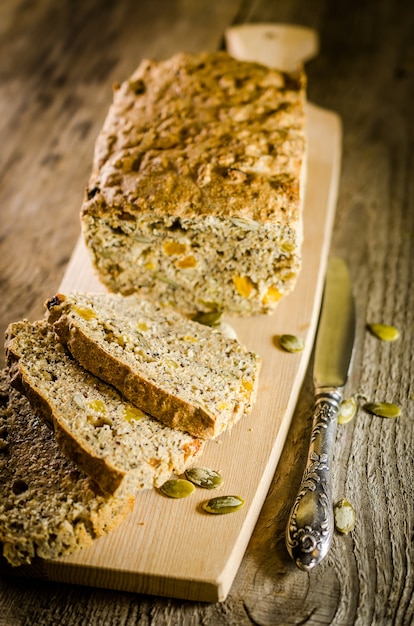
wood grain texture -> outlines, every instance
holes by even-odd
[[[337,431],[334,494],[350,498],[357,511],[357,525],[351,536],[336,536],[328,559],[308,575],[295,568],[282,548],[287,515],[302,473],[310,427],[311,377],[307,375],[283,453],[243,562],[226,602],[210,605],[2,576],[0,580],[0,625],[15,626],[34,624],[155,626],[242,625],[407,625],[414,623],[413,530],[414,467],[413,462],[414,414],[413,363],[414,177],[413,154],[414,48],[414,10],[411,3],[390,0],[334,2],[327,0],[268,2],[264,0],[197,0],[69,2],[3,0],[0,6],[0,237],[1,325],[24,316],[39,316],[42,302],[59,283],[78,234],[78,209],[89,171],[93,142],[112,96],[107,85],[126,76],[143,56],[165,57],[179,49],[215,48],[221,45],[223,30],[234,21],[272,21],[296,23],[318,29],[321,41],[320,55],[308,66],[309,100],[340,113],[344,129],[343,167],[331,253],[344,256],[351,268],[359,316],[355,368],[346,392],[363,394],[370,399],[397,401],[403,412],[399,420],[380,420],[359,410],[355,420]],[[392,322],[400,328],[402,339],[394,344],[381,344],[365,331],[366,321]]]
[[[233,19],[239,2],[175,2],[164,0],[155,2],[105,1],[72,2],[68,0],[57,4],[44,0],[35,3],[7,0],[1,3],[0,16],[2,35],[0,42],[0,204],[1,208],[0,283],[4,296],[0,302],[0,330],[2,335],[9,321],[23,317],[36,318],[43,313],[43,302],[56,288],[68,262],[79,233],[79,211],[90,172],[93,146],[112,98],[112,84],[129,76],[144,57],[167,58],[183,46],[190,51],[219,48],[224,30]]]

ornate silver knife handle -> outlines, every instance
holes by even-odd
[[[342,389],[336,388],[320,388],[315,390],[315,402],[313,416],[313,422],[308,457],[298,494],[291,511],[286,532],[286,543],[289,554],[300,569],[308,571],[320,562],[328,552],[333,538],[334,526],[333,506],[331,492],[331,468],[337,423],[337,416],[339,405],[342,399]]]

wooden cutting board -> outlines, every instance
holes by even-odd
[[[109,535],[96,541],[92,547],[80,551],[72,556],[45,562],[30,573],[52,580],[186,599],[215,602],[224,600],[231,586],[255,525],[279,460],[311,352],[318,316],[335,210],[341,156],[341,125],[337,114],[308,104],[308,168],[304,215],[303,269],[294,292],[283,300],[273,316],[259,316],[247,319],[227,319],[247,347],[259,353],[263,361],[258,398],[252,414],[237,424],[232,431],[209,443],[198,464],[220,470],[225,484],[215,492],[198,489],[188,498],[181,500],[167,499],[154,489],[138,495],[133,513],[123,525]],[[292,43],[292,34],[297,38],[287,59],[298,52],[298,59],[306,57],[317,46],[313,31],[258,24],[248,35],[244,29],[232,29],[227,38],[230,51],[241,58],[252,58],[277,65],[278,54]],[[59,290],[104,291],[93,271],[81,238],[74,252]],[[245,506],[232,515],[212,516],[200,511],[200,504],[211,496],[233,494],[244,497]],[[284,333],[299,335],[305,339],[305,351],[295,354],[284,353],[277,346],[277,336]],[[248,47],[254,41],[253,49]]]

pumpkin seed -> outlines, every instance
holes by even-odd
[[[160,490],[163,494],[171,498],[183,498],[187,497],[193,493],[195,489],[194,485],[190,481],[183,479],[170,479],[160,486]]]
[[[343,424],[347,423],[353,419],[356,413],[357,409],[357,403],[354,397],[352,397],[342,401],[339,407],[338,414],[338,424]]]
[[[79,392],[75,392],[73,395],[72,400],[79,409],[84,410],[86,405],[84,396]]]
[[[387,325],[375,323],[369,324],[367,326],[371,333],[378,338],[383,341],[396,341],[399,337],[399,332],[397,328],[391,325]]]
[[[139,234],[135,234],[137,235],[134,235],[134,240],[140,243],[148,244],[152,243],[152,240],[149,238]]]
[[[235,226],[242,228],[244,230],[248,230],[255,231],[259,229],[260,225],[257,221],[250,219],[246,218],[232,217],[231,220]]]
[[[372,402],[364,405],[365,410],[372,414],[380,417],[389,418],[395,418],[401,416],[401,410],[396,404],[384,402]]]
[[[341,498],[334,507],[334,519],[335,527],[337,531],[343,534],[347,534],[354,529],[355,525],[356,518],[355,511],[352,505],[345,498]]]
[[[220,322],[220,324],[218,324],[217,329],[226,336],[231,339],[239,340],[237,334],[235,330],[231,325],[226,322]]]
[[[215,311],[203,312],[201,311],[196,313],[192,320],[204,325],[210,326],[211,327],[219,324],[222,313],[221,311]]]
[[[294,335],[288,334],[282,334],[279,339],[280,346],[286,351],[293,353],[295,352],[299,352],[303,350],[305,345],[303,338]]]
[[[174,281],[165,275],[160,272],[155,272],[154,275],[157,279],[175,288],[179,287],[178,283]]]
[[[188,480],[192,483],[202,488],[211,489],[215,489],[221,486],[223,482],[223,479],[219,472],[208,468],[201,467],[197,468],[192,468],[185,471],[185,475]]]
[[[229,495],[230,496],[221,496],[213,498],[207,501],[202,504],[202,509],[208,513],[217,515],[221,514],[225,514],[233,512],[239,509],[243,506],[245,502],[241,497]]]

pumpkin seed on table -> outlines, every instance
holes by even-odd
[[[171,498],[179,499],[187,497],[193,493],[195,489],[194,485],[190,481],[183,479],[171,479],[162,484],[159,489],[165,495]]]
[[[280,336],[279,341],[280,346],[286,351],[291,353],[303,351],[305,344],[303,338],[294,335],[288,334],[284,334]]]
[[[343,400],[340,404],[338,412],[338,424],[343,424],[347,423],[353,419],[356,413],[357,409],[357,403],[354,397],[350,397],[350,398]]]
[[[202,508],[205,512],[216,515],[226,514],[231,513],[238,510],[243,506],[245,502],[242,498],[238,496],[229,495],[227,496],[219,496],[211,499],[207,501],[202,504]]]
[[[399,406],[395,404],[391,403],[383,402],[371,402],[364,405],[364,409],[370,413],[377,416],[387,418],[395,418],[401,416],[401,410]]]
[[[397,328],[391,325],[380,324],[376,323],[367,324],[367,327],[374,336],[383,341],[396,341],[399,337],[399,332]]]
[[[334,507],[334,519],[335,527],[337,531],[343,534],[347,534],[353,530],[355,526],[356,517],[354,508],[344,497],[338,501]]]
[[[223,482],[223,479],[219,472],[216,471],[209,468],[198,467],[196,468],[192,468],[185,471],[185,475],[187,479],[192,483],[202,488],[209,489],[215,489],[221,486]]]

